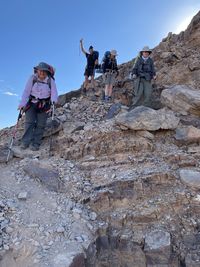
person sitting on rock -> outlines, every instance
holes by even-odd
[[[105,57],[104,61],[102,65],[104,75],[105,89],[105,102],[107,102],[111,100],[113,87],[116,81],[116,77],[118,76],[118,69],[116,57],[117,57],[117,51],[115,50],[111,50],[109,56]]]
[[[131,109],[135,107],[140,105],[149,106],[150,104],[150,98],[152,94],[153,89],[151,83],[152,79],[156,79],[156,74],[153,60],[149,57],[152,52],[147,45],[140,52],[139,56],[136,58],[132,71],[132,78],[135,79],[135,96],[133,99],[133,101]]]
[[[24,91],[22,97],[21,101],[17,109],[22,109],[25,113],[25,132],[21,140],[21,148],[24,149],[28,148],[30,144],[33,151],[39,150],[39,149],[45,128],[46,120],[47,122],[48,113],[51,107],[51,103],[56,103],[58,98],[57,88],[54,80],[50,74],[50,66],[47,64],[42,62],[34,68],[35,74],[30,77],[27,83]]]
[[[89,53],[84,49],[83,44],[83,39],[81,39],[80,42],[81,51],[84,53],[87,59],[87,64],[85,68],[84,77],[85,75],[85,80],[83,86],[83,93],[86,94],[87,88],[89,81],[89,77],[91,77],[91,82],[94,89],[94,84],[95,68],[98,64],[98,59],[99,53],[96,51],[94,51],[93,46],[90,46],[89,49]]]

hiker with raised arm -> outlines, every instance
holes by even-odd
[[[25,113],[25,131],[21,141],[21,148],[25,149],[29,147],[34,151],[39,150],[44,132],[48,114],[51,108],[51,104],[57,103],[58,95],[57,90],[53,75],[54,75],[54,69],[49,65],[43,62],[42,61],[39,65],[34,68],[34,74],[29,79],[25,87],[20,104],[19,105],[18,109],[22,109]]]
[[[116,50],[106,51],[105,53],[102,65],[103,73],[104,73],[105,91],[105,102],[107,102],[111,100],[112,95],[113,85],[115,84],[116,78],[118,75],[118,69],[116,57],[117,57],[117,52]]]
[[[91,82],[94,89],[94,85],[95,69],[97,65],[98,67],[98,59],[99,55],[98,51],[94,51],[93,45],[89,47],[89,52],[87,52],[83,46],[83,39],[81,39],[80,42],[81,51],[85,54],[87,60],[87,64],[85,68],[85,72],[84,73],[85,79],[83,87],[83,92],[85,95],[87,91],[87,87],[89,83],[89,79],[91,76]]]
[[[131,108],[131,109],[135,107],[140,105],[149,106],[150,104],[150,100],[152,93],[153,89],[151,83],[152,79],[156,80],[156,73],[153,60],[150,56],[151,52],[152,53],[151,49],[147,46],[145,46],[140,52],[138,57],[137,57],[133,66],[132,73],[132,78],[135,79],[135,97],[133,98],[133,102]]]

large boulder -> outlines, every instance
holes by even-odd
[[[162,103],[173,110],[178,112],[184,115],[186,115],[189,113],[197,115],[200,115],[200,91],[195,90],[192,88],[185,85],[176,85],[162,91],[161,98]]]
[[[129,112],[120,114],[120,115],[116,117],[116,124],[120,126],[121,127],[126,127],[129,129],[136,130],[140,130],[155,131],[161,129],[174,129],[178,126],[179,122],[179,120],[172,111],[166,109],[154,110],[148,107],[140,106],[139,106]]]

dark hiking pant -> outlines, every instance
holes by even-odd
[[[26,111],[25,118],[25,132],[22,138],[22,143],[26,145],[32,144],[35,146],[40,146],[45,128],[47,117],[48,116],[46,112],[39,112],[36,107],[36,104],[32,103],[30,108]]]
[[[135,95],[133,99],[132,107],[135,107],[140,105],[149,106],[150,104],[150,100],[152,93],[153,89],[151,83],[151,81],[149,81],[144,78],[137,78],[135,81]]]

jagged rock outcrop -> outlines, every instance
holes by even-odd
[[[163,104],[173,110],[185,115],[189,114],[200,115],[200,91],[195,90],[187,86],[176,85],[168,89],[163,90],[161,96],[161,100]]]
[[[163,39],[161,43],[153,50],[153,56],[156,62],[156,66],[158,70],[158,83],[164,85],[184,84],[196,88],[200,88],[200,64],[199,66],[200,50],[199,46],[200,40],[200,12],[193,18],[193,19],[185,32],[183,32],[178,35],[169,33],[167,37]]]

